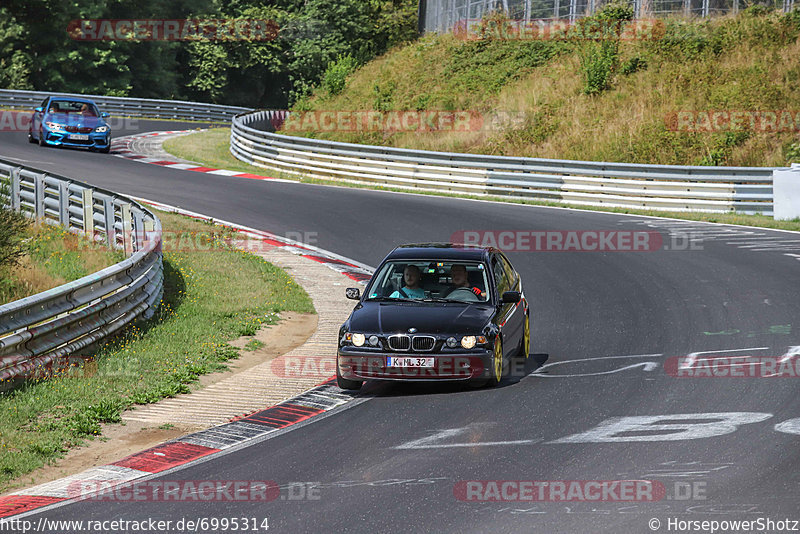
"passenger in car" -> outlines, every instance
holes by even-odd
[[[420,286],[421,272],[418,266],[409,264],[404,268],[404,281],[405,285],[390,295],[390,298],[422,299],[426,297],[424,290]]]

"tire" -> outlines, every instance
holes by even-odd
[[[493,359],[493,366],[491,371],[491,375],[486,384],[490,387],[496,387],[500,382],[505,374],[506,368],[506,362],[504,361],[503,354],[502,342],[498,334],[495,340]]]
[[[40,131],[39,134],[38,143],[40,147],[46,147],[49,146],[45,143],[44,138],[42,131]]]
[[[340,374],[338,368],[338,363],[337,365],[337,384],[340,389],[347,390],[359,390],[364,382],[362,381],[356,381],[343,378]]]
[[[33,132],[29,132],[28,138],[28,142],[31,143],[37,143],[37,140],[33,138],[32,133]]]
[[[106,147],[98,150],[98,152],[102,153],[107,154],[110,152],[110,145]]]

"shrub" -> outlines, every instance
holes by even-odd
[[[583,91],[585,94],[592,95],[598,94],[605,90],[610,88],[614,70],[618,63],[618,47],[616,42],[607,41],[598,44],[593,42],[587,43],[581,51],[581,68],[584,81]]]
[[[800,163],[800,141],[789,145],[786,149],[786,156],[787,164],[796,163]]]
[[[24,240],[25,232],[29,225],[29,220],[23,215],[12,210],[4,205],[4,199],[9,197],[0,189],[0,269],[16,266],[19,260],[26,252]]]
[[[323,88],[331,95],[338,95],[346,88],[346,78],[358,68],[358,61],[350,54],[345,55],[341,55],[334,61],[329,64],[323,76],[322,83]]]
[[[620,70],[623,75],[630,75],[636,72],[647,69],[647,61],[641,57],[636,56],[629,59],[622,64]]]

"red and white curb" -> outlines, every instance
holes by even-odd
[[[0,497],[0,519],[35,512],[41,512],[43,508],[97,497],[97,494],[80,495],[81,482],[102,483],[103,490],[110,490],[116,486],[154,475],[195,462],[230,449],[239,449],[260,441],[269,435],[319,416],[354,400],[358,393],[342,390],[335,386],[335,379],[331,379],[293,398],[218,426],[181,437],[129,456],[111,464],[92,468],[80,473],[18,492],[5,497]]]
[[[264,231],[237,224],[232,222],[221,220],[170,205],[131,196],[129,197],[143,204],[149,205],[161,210],[178,214],[205,221],[212,222],[217,225],[235,230],[245,236],[256,240],[268,246],[274,246],[303,257],[323,264],[355,281],[363,284],[371,278],[374,269],[367,265],[323,249],[302,243]]]
[[[158,158],[151,157],[147,155],[138,153],[131,148],[134,142],[142,139],[167,135],[186,134],[205,130],[178,130],[176,131],[169,131],[151,132],[112,139],[111,148],[112,155],[134,161],[162,166],[166,168],[239,178],[259,180],[270,180],[284,182],[289,181],[272,177],[237,171],[200,166],[196,164],[184,163]]]
[[[335,378],[330,378],[321,384],[299,395],[270,407],[237,417],[229,422],[164,443],[107,465],[92,468],[80,473],[20,491],[0,498],[0,518],[27,515],[80,500],[97,497],[97,495],[80,495],[81,481],[102,482],[104,491],[119,485],[182,467],[214,455],[246,447],[269,437],[274,433],[311,420],[354,401],[359,393],[339,389],[335,384]],[[319,248],[307,245],[263,231],[216,219],[172,206],[134,197],[137,201],[164,210],[207,221],[236,230],[250,237],[321,263],[359,283],[365,283],[374,271],[371,267]]]

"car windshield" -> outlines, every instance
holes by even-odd
[[[100,116],[94,104],[85,102],[65,100],[54,100],[50,102],[48,110],[49,113],[59,113],[78,114],[86,116],[95,117]]]
[[[489,301],[489,295],[486,268],[482,263],[472,262],[449,261],[389,261],[376,273],[368,292],[367,300],[409,300],[425,302],[457,302],[468,303]]]

